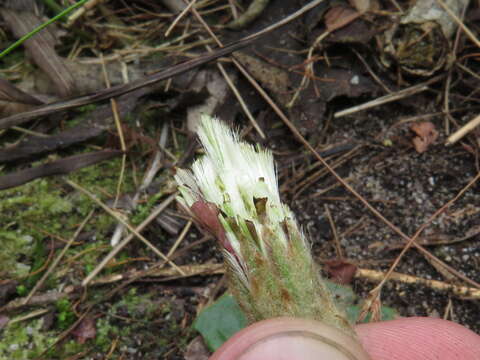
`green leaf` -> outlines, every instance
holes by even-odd
[[[327,280],[325,280],[326,285],[334,298],[335,303],[342,308],[350,306],[357,302],[358,296],[355,294],[350,286],[343,285]]]
[[[326,281],[327,286],[334,297],[336,305],[344,309],[345,312],[350,323],[354,324],[358,322],[357,320],[360,314],[361,308],[363,304],[363,300],[358,304],[359,300],[358,296],[355,294],[350,286],[341,285],[327,280]],[[394,309],[383,305],[380,310],[381,316],[381,321],[392,320],[398,317],[398,312]],[[368,314],[362,323],[367,323],[371,321],[371,314]]]
[[[19,39],[7,48],[0,53],[0,58],[6,55],[19,46],[27,40],[46,27],[52,23],[66,15],[74,10],[79,7],[85,4],[89,0],[81,0],[67,8],[52,18],[43,23],[28,33],[24,35]]]
[[[206,344],[211,351],[215,351],[226,341],[237,332],[247,326],[247,319],[233,296],[229,294],[225,294],[214,303],[201,312],[193,324],[193,328],[201,334]],[[337,305],[344,307],[347,314],[347,318],[352,324],[356,323],[360,313],[362,302],[358,305],[353,305],[359,300],[350,287],[336,284],[327,280],[327,285],[335,298]],[[381,321],[392,320],[398,317],[398,313],[395,309],[385,306],[381,306]],[[371,314],[367,314],[369,315],[361,322],[365,323],[371,321]]]
[[[227,340],[238,331],[247,326],[247,319],[239,306],[233,297],[229,294],[225,294],[214,303],[202,311],[194,322],[193,326],[202,336],[206,344],[211,351],[215,351]]]

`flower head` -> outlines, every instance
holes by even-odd
[[[179,169],[175,177],[182,196],[181,200],[201,224],[217,237],[223,249],[230,281],[231,289],[252,321],[278,316],[296,316],[318,319],[348,330],[349,326],[334,305],[325,284],[319,277],[317,268],[312,259],[309,246],[298,226],[291,211],[280,199],[273,157],[270,151],[239,140],[238,135],[219,120],[203,115],[197,133],[207,154],[193,163],[191,171]]]

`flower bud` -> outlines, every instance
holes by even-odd
[[[191,171],[179,169],[175,177],[182,197],[180,201],[189,208],[200,224],[216,236],[223,250],[231,290],[246,313],[251,322],[282,316],[306,318],[323,322],[353,336],[353,331],[344,314],[337,308],[325,283],[319,275],[319,270],[312,258],[309,245],[292,212],[280,199],[273,157],[270,151],[238,140],[238,135],[217,119],[204,115],[199,127],[198,134],[206,153],[204,157],[195,161]]]

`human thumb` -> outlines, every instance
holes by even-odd
[[[374,360],[402,360],[406,359],[417,360],[480,360],[480,336],[466,328],[453,322],[439,319],[423,317],[414,317],[382,322],[370,323],[357,326],[356,330],[364,347]]]
[[[333,327],[317,321],[298,318],[280,317],[257,322],[237,333],[217,350],[209,360],[301,360],[370,360],[369,356],[363,349],[358,340]]]
[[[462,326],[452,322],[439,319],[427,318],[410,318],[360,325],[356,327],[358,341],[335,331],[331,332],[331,328],[321,323],[309,320],[289,318],[277,318],[259,322],[244,329],[226,342],[209,360],[293,360],[297,359],[308,360],[342,360],[346,359],[399,360],[480,360],[480,336]],[[363,344],[363,350],[360,345],[357,341]]]

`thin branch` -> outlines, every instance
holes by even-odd
[[[92,210],[83,221],[77,229],[72,237],[68,241],[60,253],[40,279],[35,285],[28,295],[24,300],[23,305],[27,305],[31,298],[42,285],[55,268],[78,236],[90,219],[94,212],[94,210]]]
[[[104,257],[100,263],[82,282],[82,286],[87,286],[92,280],[107,264],[115,255],[119,252],[134,238],[135,234],[133,233],[124,239],[113,248],[108,255]],[[175,192],[162,202],[159,206],[155,208],[147,218],[135,229],[137,233],[141,232],[148,225],[174,200],[177,194]]]
[[[161,252],[133,227],[116,213],[101,201],[93,194],[78,184],[70,180],[66,179],[66,183],[84,194],[101,207],[110,215],[125,226],[132,233],[143,242],[161,258],[166,261],[178,272],[183,275],[183,273],[181,269],[171,261]]]

